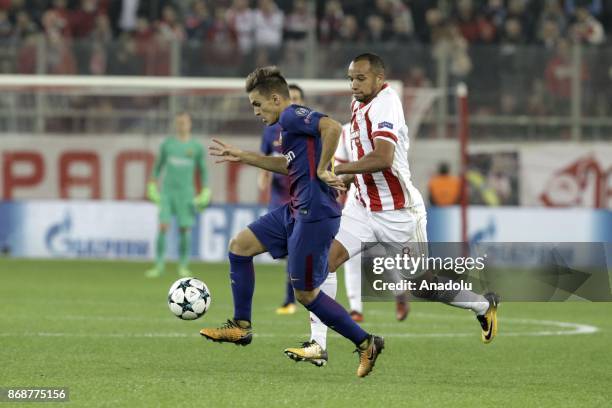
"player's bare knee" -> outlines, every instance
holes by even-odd
[[[296,299],[297,299],[302,305],[307,306],[314,301],[320,291],[317,289],[311,291],[307,291],[299,290],[295,289],[297,290],[294,290]]]
[[[169,228],[169,225],[167,224],[160,224],[159,226],[159,230],[162,232],[167,232]]]
[[[229,251],[235,255],[246,256],[254,256],[266,250],[264,249],[255,236],[249,229],[245,229],[232,238],[229,243]]]
[[[235,236],[237,237],[232,238],[229,243],[229,252],[230,252],[236,255],[245,256],[249,256],[248,251],[248,244],[242,241],[245,241],[240,239],[240,236]]]

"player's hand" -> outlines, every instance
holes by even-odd
[[[211,192],[209,188],[203,188],[200,193],[200,194],[195,197],[193,202],[196,209],[201,212],[202,211],[209,205],[211,197]]]
[[[338,177],[343,182],[345,187],[348,189],[353,182],[354,184],[355,179],[355,175],[353,174],[346,174]]]
[[[242,152],[241,150],[229,144],[223,142],[217,139],[212,139],[212,141],[217,144],[209,146],[209,154],[213,156],[222,157],[214,163],[233,162],[239,162],[242,160],[240,156]]]
[[[147,185],[147,198],[152,202],[158,205],[159,204],[161,199],[160,196],[158,188],[156,182],[150,181]]]
[[[334,189],[341,191],[346,191],[346,187],[343,181],[330,171],[326,170],[317,173],[318,178]]]

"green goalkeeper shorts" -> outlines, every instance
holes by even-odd
[[[177,217],[178,226],[182,228],[192,227],[195,221],[195,210],[193,202],[193,197],[191,194],[187,195],[170,195],[161,193],[161,196],[159,214],[159,222],[162,224],[169,224],[173,215]]]

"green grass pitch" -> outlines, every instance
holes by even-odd
[[[490,346],[480,343],[478,324],[470,312],[438,304],[415,303],[407,322],[395,322],[392,303],[366,303],[366,330],[386,336],[386,348],[372,374],[363,380],[356,377],[357,358],[350,343],[334,333],[329,338],[330,362],[324,369],[288,360],[281,351],[308,338],[308,313],[302,308],[293,316],[275,316],[274,310],[283,298],[284,273],[282,265],[257,266],[253,321],[256,336],[248,348],[206,341],[197,333],[203,325],[220,325],[233,311],[226,264],[193,264],[194,275],[206,282],[212,293],[212,306],[205,317],[189,323],[172,316],[166,305],[167,290],[176,277],[173,272],[158,280],[146,280],[142,273],[149,265],[145,263],[0,259],[0,387],[67,386],[70,390],[70,406],[191,407],[317,406],[350,407],[390,406],[507,407],[610,406],[612,383],[612,304],[579,302],[557,303],[501,303],[499,336]],[[338,299],[346,306],[343,279],[340,275]]]

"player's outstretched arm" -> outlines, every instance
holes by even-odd
[[[209,154],[220,158],[215,163],[232,162],[239,162],[270,171],[286,175],[288,174],[287,161],[284,157],[278,157],[266,156],[259,153],[244,151],[236,147],[217,139],[211,139],[215,144],[209,146]]]
[[[374,139],[374,150],[356,161],[338,165],[335,169],[335,173],[339,175],[344,174],[365,174],[379,172],[391,168],[394,159],[395,145],[382,139]]]
[[[334,188],[342,191],[346,190],[345,184],[331,171],[329,169],[338,146],[342,130],[342,126],[336,121],[328,117],[322,117],[319,122],[319,131],[321,135],[322,143],[321,156],[317,168],[317,174],[318,178],[330,186]]]

